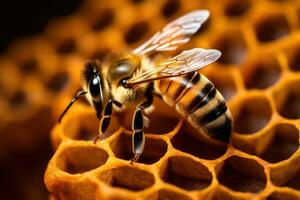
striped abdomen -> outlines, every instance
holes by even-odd
[[[179,77],[175,77],[168,79],[164,79],[157,82],[158,87],[165,102],[171,106],[176,108],[177,111],[188,120],[190,124],[202,132],[218,140],[229,142],[232,129],[232,119],[231,114],[222,95],[206,77],[197,72],[193,72]]]

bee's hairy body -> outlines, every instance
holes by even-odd
[[[137,161],[143,151],[145,139],[144,130],[146,126],[144,114],[151,111],[154,93],[158,95],[168,104],[173,107],[195,127],[201,132],[218,140],[225,142],[229,142],[232,129],[232,120],[230,112],[222,96],[210,81],[196,71],[216,61],[221,55],[220,51],[213,49],[208,49],[196,48],[184,51],[177,55],[157,63],[147,57],[157,52],[170,51],[174,50],[179,46],[189,41],[191,36],[196,33],[201,26],[209,18],[209,12],[206,10],[196,10],[185,15],[171,22],[147,41],[132,51],[124,51],[109,55],[106,60],[101,63],[97,61],[91,61],[87,62],[83,72],[82,84],[83,90],[78,92],[60,116],[58,121],[60,122],[62,118],[79,96],[85,96],[95,110],[96,114],[100,121],[99,134],[94,140],[94,142],[102,138],[109,125],[113,110],[120,111],[128,109],[130,107],[135,107],[132,123],[133,134],[132,139],[133,162]]]
[[[127,52],[121,52],[110,57],[99,70],[102,75],[104,83],[110,87],[104,87],[102,92],[124,105],[120,108],[114,106],[117,111],[125,110],[131,107],[135,107],[147,100],[148,97],[154,93],[159,94],[166,103],[172,107],[174,107],[178,113],[188,120],[191,125],[213,138],[223,141],[228,142],[231,130],[232,129],[231,124],[232,118],[224,99],[217,89],[214,86],[205,76],[197,72],[192,72],[182,76],[174,77],[141,84],[133,88],[126,88],[119,82],[123,79],[128,79],[150,69],[150,68],[156,66],[145,56],[137,55]],[[116,73],[121,66],[127,73]],[[151,111],[150,107],[145,109],[145,113]],[[102,103],[105,104],[107,100]],[[223,134],[218,133],[223,132]]]

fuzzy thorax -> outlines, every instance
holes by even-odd
[[[116,111],[122,111],[129,108],[130,107],[136,107],[140,104],[146,101],[145,93],[150,83],[145,83],[137,85],[133,88],[124,88],[123,86],[119,85],[112,85],[111,87],[111,91],[113,98],[123,104],[123,108],[116,108]],[[141,56],[141,64],[139,68],[134,72],[133,76],[135,76],[148,70],[155,66],[153,64],[146,56]],[[150,112],[150,107],[149,109],[148,108],[146,112]]]

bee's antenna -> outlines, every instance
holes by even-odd
[[[58,123],[60,123],[63,117],[69,109],[78,98],[86,94],[88,92],[84,91],[79,91],[76,95],[71,101],[69,104],[60,116],[58,120]]]

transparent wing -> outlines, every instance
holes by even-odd
[[[194,71],[196,71],[214,62],[221,56],[221,52],[217,50],[211,49],[206,50],[199,48],[195,48],[193,49],[184,51],[180,54],[174,57],[170,58],[165,61],[161,63],[156,67],[150,70],[144,72],[140,74],[134,76],[126,82],[130,86],[151,81],[166,78],[182,75]]]
[[[197,10],[189,13],[171,22],[165,26],[162,30],[158,32],[150,39],[142,45],[134,50],[133,53],[138,54],[147,54],[156,51],[168,51],[175,50],[179,46],[189,41],[191,36],[198,31],[202,24],[208,19],[209,15],[209,11],[205,10]]]

